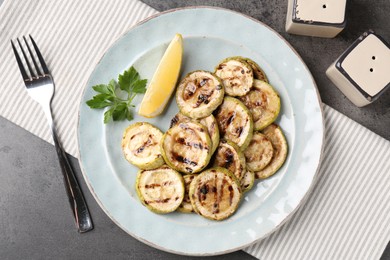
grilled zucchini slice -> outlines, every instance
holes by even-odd
[[[232,215],[236,210],[238,208],[242,193],[241,191],[240,184],[236,177],[229,171],[221,167],[214,167],[201,173],[191,182],[189,195],[192,205],[196,213],[206,218],[214,220],[222,220]]]
[[[181,122],[168,130],[163,136],[161,143],[161,152],[166,163],[175,170],[188,174],[199,172],[208,165],[211,155],[211,140],[207,131],[207,128],[201,124],[193,121],[189,121],[187,122]]]
[[[224,60],[218,64],[215,70],[215,74],[222,79],[223,85],[224,83],[226,93],[231,96],[242,96],[249,92],[252,87],[254,78],[253,77],[253,72],[251,66],[244,60],[240,58],[235,57],[231,57]]]
[[[262,130],[273,122],[274,122],[278,115],[280,111],[280,98],[278,94],[271,85],[263,81],[255,80],[253,89],[243,97],[240,97],[240,99],[248,108],[252,114],[254,123],[254,130]]]
[[[243,150],[247,147],[252,137],[253,133],[253,125],[252,116],[249,111],[243,103],[237,99],[232,97],[225,97],[224,101],[220,107],[215,111],[215,117],[218,123],[221,138],[229,140],[235,143]]]
[[[163,134],[159,129],[152,125],[148,123],[144,122],[137,122],[127,127],[124,133],[122,138],[121,145],[125,158],[131,163],[141,169],[154,169],[159,167],[164,164],[164,160],[162,156],[159,148],[161,139]]]
[[[246,165],[249,171],[259,171],[265,168],[270,162],[272,158],[274,150],[271,141],[263,134],[259,132],[254,132],[253,136],[250,142],[248,147],[245,149],[244,153],[246,160]]]
[[[193,180],[197,175],[195,174],[187,174],[183,176],[185,188],[185,193],[183,201],[177,209],[177,211],[184,213],[190,213],[195,212],[193,208],[190,200],[189,193],[190,185]]]
[[[271,124],[261,132],[271,141],[274,150],[272,158],[270,162],[263,170],[255,172],[256,178],[263,179],[267,178],[271,176],[276,173],[278,169],[282,166],[285,161],[287,156],[288,148],[287,142],[283,133],[279,126],[275,124]]]
[[[211,153],[212,155],[218,146],[220,138],[219,133],[218,125],[216,120],[214,116],[212,114],[204,118],[196,120],[196,121],[200,123],[206,127],[210,136],[212,145]],[[179,112],[172,118],[171,122],[170,127],[172,127],[180,122],[184,122],[194,120],[189,117],[186,116]]]
[[[143,170],[139,171],[136,181],[136,188],[137,194],[143,205],[144,205],[153,212],[163,214],[175,211],[183,201],[185,188],[184,187],[184,182],[182,176],[176,171],[165,165],[157,169],[149,170]]]
[[[241,188],[243,193],[247,192],[248,191],[253,187],[255,179],[255,175],[254,172],[247,170],[244,175],[242,179],[241,180]]]
[[[179,85],[176,92],[176,101],[181,113],[192,118],[203,118],[208,116],[222,103],[224,95],[224,88],[220,79],[212,73],[210,72],[198,70],[190,73],[186,75]]]
[[[213,161],[213,166],[219,166],[225,168],[231,172],[236,176],[238,180],[242,179],[246,171],[246,164],[244,154],[236,144],[230,141],[226,140],[221,140],[214,156]]]

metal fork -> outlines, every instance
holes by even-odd
[[[93,225],[88,208],[74,173],[69,162],[66,154],[58,138],[52,116],[51,109],[51,102],[55,88],[53,79],[41,54],[33,38],[29,35],[33,48],[35,51],[38,63],[28,41],[24,35],[23,38],[29,54],[29,59],[27,53],[23,47],[21,41],[17,39],[18,44],[27,66],[28,72],[27,72],[20,55],[12,40],[11,43],[17,62],[25,84],[28,94],[37,102],[41,105],[44,111],[51,129],[53,139],[64,179],[64,183],[71,207],[74,215],[77,228],[80,233],[86,232],[93,229]],[[35,68],[35,72],[32,66],[31,60]]]

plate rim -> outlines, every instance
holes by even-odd
[[[263,26],[272,32],[282,41],[283,41],[299,60],[308,73],[311,81],[315,90],[321,118],[322,132],[321,143],[321,147],[319,151],[319,155],[316,169],[309,186],[304,195],[302,196],[297,205],[281,222],[261,237],[254,240],[248,244],[235,247],[224,250],[211,253],[199,253],[197,254],[178,251],[163,247],[136,235],[136,234],[127,232],[125,227],[118,222],[103,205],[92,186],[86,173],[81,159],[80,148],[80,133],[79,129],[80,123],[80,108],[83,102],[82,96],[84,97],[91,75],[89,75],[88,79],[84,85],[78,107],[77,126],[77,157],[83,178],[90,192],[99,206],[103,211],[122,231],[145,244],[162,251],[179,255],[188,256],[213,256],[226,254],[241,250],[263,240],[275,232],[287,222],[291,219],[294,214],[304,205],[310,196],[319,178],[319,172],[323,158],[325,135],[325,123],[323,103],[317,85],[311,72],[306,64],[300,55],[290,43],[274,29],[265,23],[250,16],[237,11],[222,7],[201,5],[199,6],[190,6],[174,8],[161,12],[158,11],[154,14],[136,23],[117,37],[103,52],[103,53],[94,67],[91,74],[93,73],[107,53],[113,46],[127,34],[134,29],[151,20],[161,16],[167,14],[190,9],[194,10],[199,9],[209,9],[226,11],[243,17]]]

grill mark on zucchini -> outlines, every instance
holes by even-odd
[[[207,184],[203,184],[205,185],[201,186],[200,191],[201,194],[206,195],[207,195],[208,191],[209,191],[208,186]]]
[[[243,127],[239,127],[237,128],[236,129],[236,133],[238,137],[240,137],[243,131]]]
[[[206,84],[209,79],[208,78],[204,78],[200,81],[199,85],[202,87]]]
[[[167,203],[172,199],[170,198],[167,198],[163,199],[162,200],[160,199],[148,201],[144,201],[144,203],[148,205],[154,203]]]
[[[189,159],[178,154],[174,152],[172,152],[172,156],[178,161],[192,166],[197,166],[198,164],[198,163]]]
[[[182,138],[178,138],[177,141],[180,144],[196,148],[202,150],[204,149],[203,145],[200,143],[191,142],[187,142],[183,139],[185,138],[180,137]]]
[[[219,122],[219,125],[223,127],[220,127],[219,129],[222,134],[225,134],[228,127],[233,121],[236,115],[236,112],[234,111],[230,111],[226,116],[223,114],[218,118]],[[221,110],[220,109],[216,111],[216,115],[220,115]]]
[[[149,184],[148,186],[148,184],[144,186],[146,189],[152,189],[156,187],[161,187],[161,185],[160,184],[152,183],[154,184]]]
[[[199,107],[202,103],[209,104],[210,100],[210,98],[214,92],[214,90],[210,91],[212,92],[201,94],[199,95],[195,105],[194,104],[194,108],[195,108]]]
[[[187,145],[189,145],[195,148],[202,150],[204,149],[203,145],[200,143],[190,143],[188,144],[187,142]]]
[[[226,122],[226,127],[230,125],[233,121],[236,115],[236,114],[235,112],[231,112],[231,114],[230,112]]]
[[[227,65],[222,63],[220,64],[216,67],[216,70],[221,70],[225,68],[226,66]]]
[[[212,130],[210,134],[211,135],[213,135],[215,131],[216,132],[217,131],[216,126],[216,125],[215,121],[211,123],[210,128]]]
[[[223,188],[227,182],[224,178],[221,183],[221,180],[220,182],[219,189],[217,189],[219,195],[217,203],[218,203],[218,206],[221,204],[224,193],[224,189]],[[215,178],[217,179],[217,174],[215,174]],[[218,212],[214,212],[216,213],[219,213],[219,207],[218,208]]]
[[[142,145],[136,149],[134,153],[137,155],[143,152],[146,147],[152,146],[157,144],[156,142],[152,142],[153,138],[152,140],[152,135],[149,134],[148,138],[149,139],[142,144],[144,145]],[[136,136],[137,135],[133,135],[131,139]]]
[[[180,122],[179,127],[184,130],[190,130],[193,134],[194,132],[194,130],[192,128],[188,126],[189,125],[185,123],[181,123]]]
[[[223,154],[225,163],[223,165],[224,168],[229,168],[234,161],[234,155],[230,150],[226,150],[225,154],[224,152]]]
[[[218,193],[217,184],[217,177],[215,173],[214,176],[214,183],[212,191],[214,195],[214,201],[215,201],[213,205],[213,213],[216,214],[214,213],[219,213],[219,209],[220,197]]]
[[[133,153],[137,154],[142,153],[145,147],[145,145],[140,147]]]
[[[196,85],[191,82],[185,87],[183,97],[183,99],[186,101],[192,97],[195,93],[197,89]]]
[[[229,204],[232,205],[232,201],[234,196],[234,191],[232,186],[230,184],[228,187],[229,193],[229,197],[230,201],[229,199]]]
[[[177,113],[171,120],[170,127],[171,128],[178,123],[180,119]]]
[[[166,181],[161,184],[155,183],[150,184],[146,184],[144,187],[147,189],[152,189],[156,187],[163,187],[168,186],[173,184],[172,181]]]
[[[186,142],[184,138],[179,138],[178,137],[177,142],[180,144],[188,146],[202,150],[203,149],[204,149],[203,145],[201,143],[191,142]]]
[[[224,193],[224,189],[222,188],[226,185],[227,181],[224,179],[223,178],[222,182],[219,187],[219,190],[218,194],[219,194],[218,202],[217,200],[218,206],[218,211],[213,213],[218,213],[220,212],[219,207],[220,204],[222,200]],[[214,178],[217,179],[217,174],[215,174]],[[218,191],[218,188],[217,190]]]
[[[207,184],[203,184],[199,189],[198,191],[198,195],[199,201],[200,201],[202,205],[204,205],[204,201],[205,201],[207,196],[206,196],[208,192],[208,188]]]
[[[208,78],[204,78],[200,79],[196,78],[195,81],[196,82],[189,82],[185,88],[183,97],[185,101],[189,100],[195,94],[205,85],[207,84],[210,79]],[[199,94],[202,95],[203,93]],[[198,98],[199,100],[199,95]]]
[[[188,122],[193,120],[190,117],[186,116],[183,114],[179,112],[180,113],[178,113],[171,119],[170,128],[172,128],[172,127],[184,122]],[[197,122],[196,119],[195,121]]]
[[[191,134],[195,135],[196,133],[196,131],[204,132],[204,129],[202,127],[198,127],[194,129],[195,128],[189,127],[189,125],[185,123],[180,123],[179,126],[181,128],[184,130],[190,130],[191,132]]]

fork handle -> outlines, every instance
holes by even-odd
[[[58,156],[64,180],[65,187],[78,230],[81,234],[82,233],[89,231],[93,229],[93,225],[91,217],[86,203],[82,192],[75,175],[73,170],[70,164],[67,156],[58,138],[51,114],[50,107],[46,109],[45,113],[48,119],[51,129],[56,151]]]

